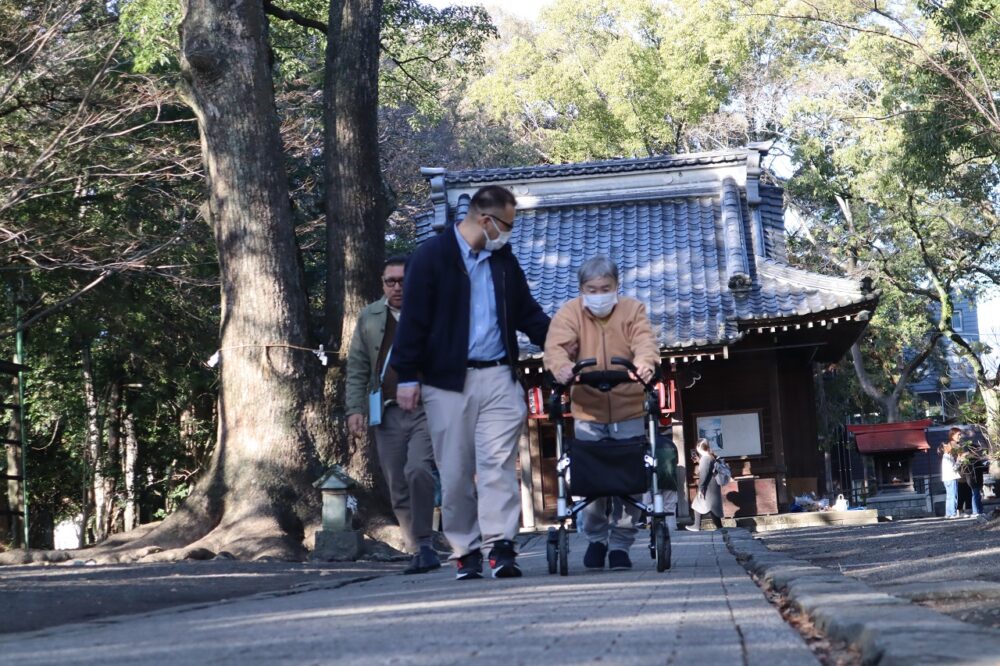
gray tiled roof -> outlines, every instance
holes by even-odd
[[[479,169],[449,172],[445,173],[445,182],[449,185],[468,183],[483,183],[517,180],[562,178],[590,175],[619,174],[720,164],[737,163],[745,160],[747,151],[727,151],[725,152],[659,156],[649,158],[621,159],[579,163],[491,169]]]
[[[786,265],[782,195],[780,188],[760,185],[759,213],[764,255],[758,257],[753,248],[753,215],[745,190],[728,177],[718,184],[716,195],[669,195],[632,201],[579,204],[552,202],[519,209],[511,244],[536,299],[549,316],[568,300],[578,295],[576,271],[584,260],[599,254],[607,255],[619,266],[622,292],[645,303],[662,348],[676,350],[716,347],[737,341],[749,324],[821,313],[859,305],[875,296],[862,293],[858,282],[812,273]],[[515,173],[526,179],[543,172],[546,178],[560,178],[572,171],[573,165],[467,172],[445,175],[445,183],[511,181]],[[469,200],[464,194],[448,208],[448,222],[462,219]],[[418,237],[432,233],[433,214],[418,219]],[[654,160],[623,160],[622,169],[650,165]],[[658,158],[660,163],[677,163],[681,158]],[[522,338],[522,352],[536,351]],[[580,169],[596,169],[595,164],[575,165]],[[729,160],[733,153],[723,153],[720,159]]]

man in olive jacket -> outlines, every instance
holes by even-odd
[[[382,279],[385,298],[370,304],[360,313],[347,358],[346,393],[346,411],[351,435],[362,435],[366,426],[366,417],[371,420],[369,395],[381,388],[381,422],[373,427],[380,464],[389,486],[392,507],[411,551],[415,553],[405,573],[423,573],[440,567],[440,561],[432,546],[432,528],[435,493],[434,461],[431,441],[423,408],[405,412],[396,402],[397,374],[387,362],[390,357],[403,300],[403,282],[406,257],[392,257],[385,262]]]

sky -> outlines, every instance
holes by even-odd
[[[438,8],[454,5],[487,5],[494,4],[500,6],[507,12],[516,15],[525,19],[534,20],[537,16],[539,9],[544,6],[551,3],[552,0],[490,0],[485,2],[479,1],[461,0],[457,1],[443,0],[423,0],[425,3]]]
[[[985,296],[978,304],[978,313],[981,339],[993,347],[994,351],[988,364],[988,369],[995,373],[997,367],[1000,363],[1000,288],[989,295]],[[552,0],[491,0],[487,2],[481,2],[469,0],[423,0],[434,7],[442,7],[452,5],[465,5],[496,4],[502,6],[505,11],[529,20],[535,20],[541,7],[551,4]]]
[[[978,303],[978,315],[981,340],[994,348],[986,368],[995,374],[1000,363],[1000,289]]]

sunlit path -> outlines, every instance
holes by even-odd
[[[532,541],[521,556],[525,578],[455,582],[451,568],[423,576],[387,576],[338,588],[270,598],[249,599],[26,634],[10,634],[0,644],[0,662],[21,664],[142,663],[340,663],[437,665],[496,659],[511,664],[590,663],[633,664],[803,664],[816,663],[800,637],[788,627],[728,551],[717,533],[675,535],[673,569],[657,575],[641,535],[632,553],[635,568],[628,572],[586,572],[580,563],[584,547],[578,537],[571,541],[570,576],[547,575],[543,539]]]

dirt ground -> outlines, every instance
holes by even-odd
[[[134,615],[180,605],[210,603],[267,592],[276,593],[300,591],[304,588],[336,587],[353,581],[400,572],[406,564],[396,562],[312,563],[265,562],[244,562],[232,560],[186,561],[174,563],[94,566],[83,564],[36,565],[0,567],[0,606],[3,610],[0,634],[36,630],[70,623],[94,620],[119,615]]]
[[[989,520],[968,518],[953,520],[934,518],[888,522],[864,526],[809,528],[759,534],[759,538],[771,549],[838,571],[876,587],[900,583],[979,580],[1000,583],[1000,511],[994,511]],[[971,598],[921,602],[927,606],[963,621],[1000,629],[1000,597]]]

